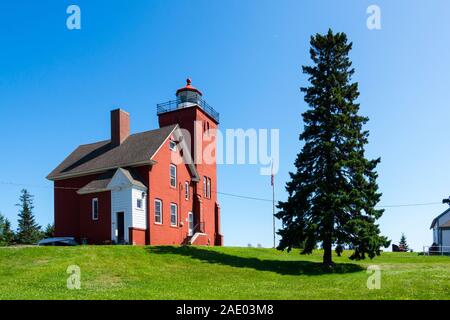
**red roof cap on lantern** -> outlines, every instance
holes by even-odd
[[[192,82],[190,78],[189,77],[186,81],[186,86],[181,88],[177,90],[176,94],[178,95],[180,92],[187,91],[192,91],[198,93],[201,97],[202,95],[202,93],[196,88],[191,85],[191,81]]]

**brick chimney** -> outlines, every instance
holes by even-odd
[[[123,110],[119,109],[111,110],[111,143],[116,146],[121,144],[130,134],[130,117],[129,113]]]

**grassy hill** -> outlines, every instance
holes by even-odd
[[[349,252],[345,252],[343,257],[334,257],[337,267],[333,273],[324,273],[320,267],[321,255],[320,250],[309,256],[302,256],[297,252],[285,253],[270,249],[246,248],[156,247],[106,246],[81,246],[77,247],[48,247],[0,248],[0,299],[450,299],[450,257],[438,257],[419,256],[415,253],[385,253],[373,260],[354,262],[348,259]],[[366,284],[368,275],[366,267],[373,264],[381,266],[381,290],[368,290]],[[78,265],[81,270],[81,290],[69,290],[65,287],[68,276],[66,272],[68,265]]]

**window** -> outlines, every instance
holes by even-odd
[[[155,199],[155,211],[154,209],[155,215],[155,223],[158,224],[162,224],[162,201],[158,199]]]
[[[171,226],[177,226],[178,221],[177,212],[177,205],[173,203],[171,203]]]
[[[207,198],[211,199],[211,179],[209,178],[207,178]]]
[[[98,198],[94,198],[93,200],[92,198],[92,220],[98,220]]]
[[[211,180],[210,178],[205,176],[203,179],[203,196],[206,198],[210,199],[211,197]]]
[[[138,198],[136,202],[136,206],[138,209],[142,209],[142,199],[140,199]]]
[[[175,151],[176,151],[176,142],[172,140],[169,141],[169,146],[170,150]]]
[[[172,164],[170,166],[170,186],[176,188],[177,174],[176,166]]]
[[[185,184],[185,200],[189,200],[190,196],[189,182],[186,181]]]

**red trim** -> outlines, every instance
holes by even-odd
[[[177,90],[176,92],[177,96],[180,92],[189,91],[190,91],[198,93],[201,97],[202,95],[201,91],[200,91],[196,88],[191,85],[191,79],[188,78],[186,81],[187,82],[186,86]]]

